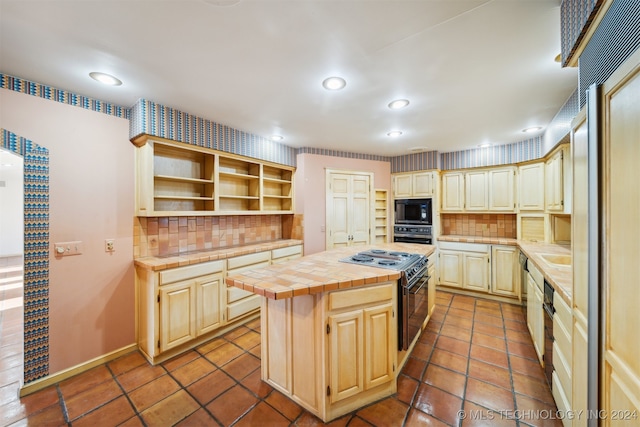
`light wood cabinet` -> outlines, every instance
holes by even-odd
[[[519,211],[543,211],[545,208],[545,162],[538,162],[519,166],[518,194],[519,198]]]
[[[527,323],[533,342],[535,350],[540,362],[542,363],[544,352],[544,321],[543,294],[542,290],[539,288],[531,274],[527,275]]]
[[[460,171],[442,173],[442,212],[515,212],[515,167],[500,167],[498,168],[469,170],[464,172]]]
[[[552,376],[552,393],[559,409],[566,411],[572,408],[572,337],[571,339],[573,321],[571,309],[557,293],[554,297],[554,304],[555,312],[553,318],[553,328],[552,357],[554,370]],[[571,420],[563,420],[564,427],[572,425]],[[545,345],[550,345],[548,341]]]
[[[369,286],[301,296],[283,300],[262,299],[261,329],[263,334],[262,355],[262,379],[321,419],[327,422],[356,409],[366,403],[383,398],[396,392],[395,372],[397,361],[397,320],[394,314],[396,310],[397,282],[392,281]]]
[[[489,196],[488,175],[488,171],[473,171],[465,173],[465,200],[464,202],[465,210],[470,211],[487,211],[489,206]]]
[[[441,242],[439,253],[439,285],[447,286],[474,291],[489,292],[490,276],[490,246],[481,244],[454,243],[448,242]]]
[[[429,280],[427,286],[428,286],[427,295],[427,300],[429,317],[433,314],[436,304],[436,282],[437,282],[436,278],[435,263],[429,262],[428,272]]]
[[[327,197],[326,234],[326,249],[340,247],[369,244],[371,240],[371,234],[373,210],[371,187],[372,175],[368,173],[346,173],[331,171],[327,171]]]
[[[564,190],[565,182],[564,161],[565,149],[558,149],[545,163],[545,206],[547,211],[560,212],[565,212],[565,192]]]
[[[491,271],[492,278],[491,283],[491,293],[498,295],[502,295],[512,297],[519,297],[520,283],[520,266],[518,262],[518,252],[517,247],[513,246],[492,245],[491,254],[491,258],[492,262]]]
[[[406,198],[433,197],[435,193],[435,187],[437,181],[435,177],[437,173],[432,171],[426,172],[418,172],[393,174],[392,178],[393,184],[393,195],[395,199]]]
[[[224,265],[223,261],[214,261],[156,272],[137,268],[136,275],[138,342],[140,350],[153,362],[160,354],[169,354],[217,328],[222,325],[221,313],[224,300],[222,288]]]
[[[295,168],[266,162],[155,137],[145,135],[133,141],[138,147],[135,152],[136,164],[136,211],[138,216],[166,216],[252,214],[261,213],[293,213],[293,173]]]
[[[516,171],[514,167],[504,167],[502,168],[490,169],[488,172],[488,185],[489,189],[488,206],[489,211],[495,212],[497,211],[514,212],[516,208],[515,203],[515,181]]]
[[[465,189],[464,182],[464,174],[461,172],[447,172],[442,174],[442,198],[441,207],[443,212],[462,212],[464,209],[464,193]]]
[[[256,317],[259,313],[260,297],[253,293],[225,284],[224,278],[233,274],[291,260],[302,256],[302,245],[295,245],[239,256],[224,260],[212,261],[158,271],[136,268],[136,285],[138,345],[142,353],[153,364],[161,362]]]
[[[387,190],[375,189],[375,243],[385,243],[389,241],[390,234],[388,229],[389,213]]]

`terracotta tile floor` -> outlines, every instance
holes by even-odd
[[[180,356],[155,367],[148,364],[139,352],[134,352],[19,400],[11,366],[20,371],[21,364],[3,351],[2,360],[9,359],[2,369],[4,387],[0,388],[0,425],[147,426],[309,426],[324,425],[321,421],[260,380],[260,322],[255,320]],[[420,338],[398,379],[398,393],[333,421],[330,426],[535,426],[562,425],[558,420],[537,419],[540,410],[557,410],[528,335],[521,307],[438,291],[436,312]]]

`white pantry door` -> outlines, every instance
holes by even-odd
[[[352,173],[328,171],[327,182],[326,237],[326,249],[348,246],[370,244],[372,226],[371,221],[373,207],[371,193],[371,186],[372,176],[368,173]]]

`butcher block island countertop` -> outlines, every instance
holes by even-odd
[[[261,295],[261,379],[326,422],[393,394],[397,391],[397,378],[407,353],[398,349],[398,271],[340,262],[339,260],[369,249],[378,249],[431,255],[435,250],[435,246],[403,243],[389,243],[336,249],[306,256],[280,264],[245,272],[227,277],[227,285],[232,285]]]
[[[364,246],[357,246],[341,248],[314,254],[279,265],[273,265],[262,269],[247,271],[242,274],[226,277],[226,283],[271,299],[280,299],[350,288],[396,280],[400,279],[400,271],[340,262],[339,260],[369,249],[380,249],[399,252],[418,253],[429,257],[435,252],[435,246],[410,243],[387,243]]]

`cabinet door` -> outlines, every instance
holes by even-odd
[[[394,198],[402,198],[411,197],[413,193],[412,188],[412,182],[413,182],[411,174],[405,174],[401,175],[394,175]]]
[[[492,248],[492,272],[491,291],[495,294],[518,297],[519,292],[519,266],[517,256],[517,250],[515,246],[502,246],[494,245]]]
[[[484,211],[488,210],[488,195],[489,191],[488,184],[488,173],[485,171],[477,171],[473,172],[467,172],[465,176],[465,209],[468,211]]]
[[[201,335],[216,329],[222,325],[221,293],[222,289],[222,274],[205,278],[196,282],[197,305],[196,322],[196,334]]]
[[[397,334],[397,330],[393,326],[393,307],[391,301],[387,304],[370,308],[364,309],[365,349],[365,381],[364,386],[365,390],[372,388],[395,379],[393,353],[397,349],[391,344],[396,341],[392,339],[392,334]]]
[[[428,282],[428,291],[427,296],[429,316],[432,315],[435,308],[436,294],[436,285],[435,268],[435,264],[430,264],[428,270],[428,274],[430,278]]]
[[[196,293],[194,281],[177,282],[176,284],[160,286],[160,351],[164,351],[189,341],[196,338]]]
[[[489,190],[489,210],[494,211],[498,211],[515,212],[514,182],[515,178],[515,168],[501,168],[501,169],[488,170]]]
[[[545,191],[546,209],[550,211],[562,211],[564,207],[563,194],[564,181],[563,180],[563,150],[559,150],[546,162],[545,169]]]
[[[351,245],[362,245],[369,244],[370,240],[371,218],[370,176],[366,175],[353,175],[351,182],[351,210],[349,214],[349,228],[351,232]]]
[[[527,321],[532,338],[533,344],[540,361],[542,361],[544,353],[544,310],[542,306],[543,300],[543,296],[542,292],[538,287],[531,275],[528,275],[528,290],[527,313]]]
[[[519,184],[518,188],[519,198],[519,207],[520,211],[540,211],[544,210],[545,204],[545,164],[541,162],[537,163],[525,165],[519,167]]]
[[[440,250],[439,261],[440,274],[439,275],[440,279],[439,281],[441,285],[457,287],[462,287],[463,281],[463,253],[456,251]]]
[[[333,403],[360,393],[364,390],[364,368],[363,363],[364,353],[363,309],[329,316],[330,336],[330,399]]]
[[[463,173],[457,172],[452,173],[446,173],[442,175],[442,211],[462,211],[464,208],[464,177]]]
[[[489,288],[489,263],[490,259],[488,253],[470,253],[463,253],[464,265],[464,276],[463,288],[478,291],[488,292]]]
[[[370,175],[356,174],[331,173],[329,179],[329,186],[327,202],[327,249],[355,245],[369,244],[371,232],[371,214],[372,210],[370,192]]]
[[[432,196],[434,192],[433,185],[433,172],[422,172],[420,173],[416,173],[412,175],[413,181],[413,196],[418,197],[425,197]]]

